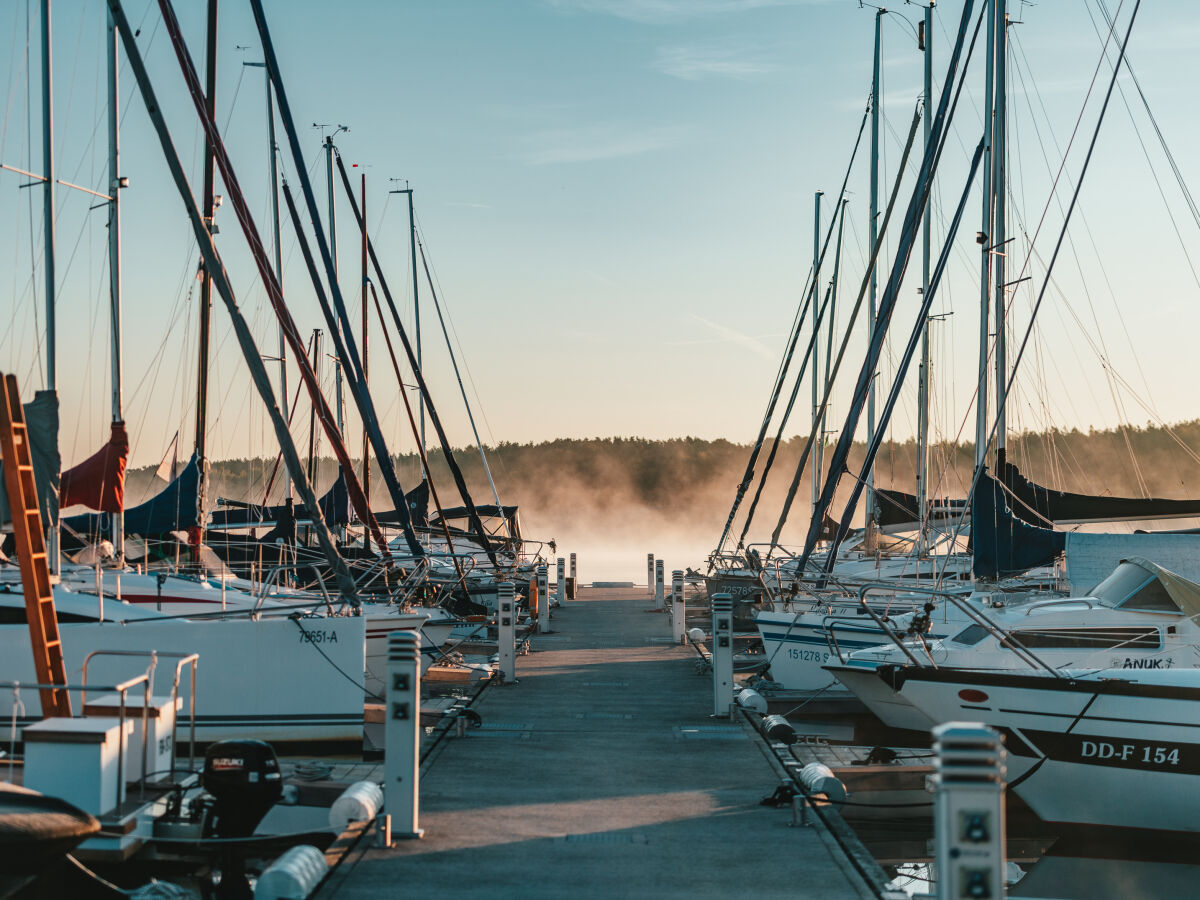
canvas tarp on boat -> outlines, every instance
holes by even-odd
[[[188,529],[199,526],[198,503],[200,471],[198,458],[194,454],[179,476],[158,494],[140,505],[124,510],[124,524],[126,535],[153,535]],[[63,525],[82,535],[97,535],[110,536],[110,519],[109,515],[94,513],[63,518]]]
[[[1191,617],[1200,616],[1200,584],[1147,558],[1135,556],[1123,560],[1097,585],[1086,593],[1097,598],[1105,605],[1113,607],[1128,605],[1134,608],[1145,608],[1145,594],[1149,576],[1154,578],[1182,613]],[[1160,609],[1156,601],[1153,609]]]
[[[1066,535],[1065,548],[1066,572],[1073,592],[1077,593],[1089,591],[1106,578],[1121,561],[1135,557],[1146,559],[1185,578],[1200,581],[1200,535],[1171,533],[1158,534],[1141,532],[1129,534],[1104,533],[1100,534],[1070,533]]]

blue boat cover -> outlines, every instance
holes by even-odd
[[[981,472],[972,500],[971,530],[974,573],[976,577],[995,578],[1022,573],[1038,566],[1051,564],[1065,550],[1066,533],[1029,524],[1018,518],[1009,507],[1003,485],[986,471]]]
[[[161,492],[140,505],[126,509],[124,513],[125,534],[146,536],[188,529],[200,525],[197,511],[200,477],[198,458],[194,454],[177,478]],[[100,512],[62,518],[63,525],[81,534],[111,536],[111,516]]]

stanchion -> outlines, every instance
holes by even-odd
[[[557,603],[560,607],[566,604],[567,598],[565,569],[566,563],[565,558],[557,557],[556,585],[556,593]]]
[[[653,596],[654,589],[655,557],[653,553],[647,553],[647,565],[648,569],[647,583],[651,596]]]
[[[664,587],[664,564],[662,560],[656,560],[655,567],[654,592],[655,609],[661,611],[664,607],[665,596]]]

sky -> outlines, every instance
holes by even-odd
[[[828,228],[869,93],[875,11],[850,0],[444,0],[429,2],[266,0],[267,14],[314,189],[326,201],[322,137],[343,125],[335,140],[353,174],[367,177],[368,222],[408,327],[415,329],[406,197],[389,191],[412,185],[416,217],[482,439],[487,443],[618,435],[754,439],[812,261],[814,192],[824,191],[820,231]],[[1200,294],[1198,226],[1180,185],[1200,184],[1192,85],[1200,74],[1200,9],[1180,1],[1144,4],[1133,30],[1128,57],[1179,173],[1172,169],[1129,75],[1119,80],[1008,406],[1012,429],[1083,428],[1197,418],[1191,373]],[[1029,277],[1012,287],[1007,332],[1014,351],[1029,323],[1111,72],[1102,61],[1105,7],[1126,26],[1134,0],[1013,3],[1009,58],[1009,267]],[[184,449],[193,443],[199,257],[127,64],[121,70],[123,210],[123,409],[133,440],[131,465],[156,464],[177,432]],[[58,347],[64,465],[80,461],[104,442],[111,413],[105,211],[94,196],[57,189]],[[57,177],[104,193],[107,160],[103,0],[57,0],[53,8],[55,139]],[[17,372],[26,395],[45,384],[41,192],[20,174],[1,170],[0,370]],[[940,440],[970,439],[978,354],[980,198],[975,190],[934,306],[932,431]],[[222,0],[219,30],[218,120],[260,231],[270,232],[265,93],[258,37],[247,3]],[[0,9],[9,46],[1,68],[0,163],[42,171],[39,3],[14,0]],[[208,452],[217,458],[275,454],[270,428],[219,302],[214,310]],[[893,190],[904,139],[922,92],[922,64],[913,29],[923,10],[906,2],[882,15],[882,194]],[[155,2],[125,0],[179,151],[199,194],[202,144]],[[973,60],[934,191],[934,254],[938,253],[982,125],[982,53]],[[217,244],[264,356],[277,355],[275,325],[229,203],[217,213]],[[471,431],[423,275],[418,286],[425,372],[455,445],[471,443]],[[839,342],[865,270],[868,185],[865,145],[850,175],[836,325]],[[378,324],[370,336],[373,393],[394,453],[414,449]],[[284,227],[285,293],[302,334],[324,326],[291,229]],[[878,384],[886,390],[916,315],[920,249],[908,269]],[[343,198],[336,208],[341,286],[358,323],[360,241]],[[939,92],[962,0],[938,3],[933,31],[934,89]],[[837,429],[866,344],[861,319],[849,341],[829,428]],[[175,4],[198,68],[203,68],[204,3]],[[882,256],[890,270],[921,140],[919,133]],[[916,416],[911,376],[891,428],[897,440],[913,435]],[[784,435],[808,434],[811,401],[805,385]],[[307,442],[307,404],[300,402],[292,433]],[[281,173],[295,188],[297,166],[282,146]],[[361,447],[356,415],[346,414],[351,450]]]

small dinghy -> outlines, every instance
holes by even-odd
[[[72,850],[85,839],[100,830],[100,823],[91,815],[62,800],[8,783],[0,783],[0,898],[9,896]]]

